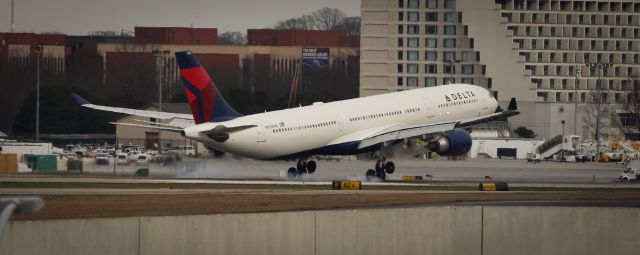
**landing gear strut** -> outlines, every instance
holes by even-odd
[[[394,173],[395,169],[395,165],[392,161],[388,161],[384,158],[377,160],[375,166],[375,171],[374,169],[370,169],[366,171],[366,175],[367,181],[380,180],[384,181],[386,179],[386,175]]]
[[[291,179],[295,179],[295,178],[303,176],[305,174],[313,174],[316,170],[316,162],[312,160],[300,159],[297,162],[296,167],[290,167],[287,172],[288,178]]]

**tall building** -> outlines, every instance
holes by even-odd
[[[606,108],[619,108],[626,98],[624,91],[630,89],[630,77],[640,73],[640,1],[622,0],[593,1],[534,0],[362,0],[362,17],[360,94],[364,96],[419,87],[444,85],[450,83],[470,83],[486,87],[503,103],[514,97],[518,99],[522,114],[510,120],[512,126],[527,126],[545,139],[563,133],[576,133],[588,139],[594,135],[593,102],[601,98]],[[599,78],[601,91],[596,89]],[[607,130],[600,131],[607,135]]]

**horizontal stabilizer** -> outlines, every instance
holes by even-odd
[[[82,106],[87,104],[91,104],[90,102],[80,96],[75,93],[72,93],[72,95],[74,99],[78,104]]]

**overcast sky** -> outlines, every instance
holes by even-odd
[[[265,28],[272,27],[277,21],[299,16],[310,13],[317,9],[324,7],[336,8],[345,12],[349,16],[360,16],[360,0],[208,0],[54,0],[15,0],[15,26],[16,32],[60,32],[72,35],[85,35],[90,32],[95,31],[115,30],[120,31],[121,29],[132,30],[136,26],[172,26],[215,27],[219,29],[219,33],[227,31],[239,31],[246,33],[246,28]],[[0,32],[10,32],[11,0],[0,0]]]

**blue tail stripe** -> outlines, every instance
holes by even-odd
[[[180,69],[185,69],[197,67],[201,66],[197,59],[193,55],[193,53],[189,51],[185,51],[185,52],[175,52],[177,63]]]
[[[200,120],[199,122],[202,123],[206,122],[205,120],[203,104],[202,96],[201,92],[185,79],[183,77],[183,83],[185,87],[186,88],[196,96],[198,109]]]

